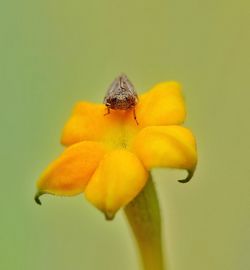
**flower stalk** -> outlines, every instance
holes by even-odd
[[[150,176],[146,185],[136,198],[125,207],[125,213],[127,218],[135,237],[138,246],[142,261],[143,270],[165,270],[164,265],[162,245],[162,239],[161,220],[160,209],[156,191],[151,175]]]

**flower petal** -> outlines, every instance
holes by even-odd
[[[115,150],[105,155],[99,166],[91,178],[85,190],[86,198],[98,208],[105,213],[107,219],[112,219],[119,208],[124,206],[128,203],[138,194],[145,184],[148,177],[148,173],[135,155],[129,151],[123,150]]]
[[[183,123],[186,117],[186,113],[184,101],[183,97],[181,93],[181,86],[176,82],[164,82],[156,85],[149,91],[139,97],[139,102],[136,108],[136,112],[138,121],[141,127],[159,125],[175,125]]]
[[[135,139],[133,149],[136,154],[142,161],[145,167],[149,170],[154,167],[166,167],[184,169],[188,169],[189,175],[185,180],[178,180],[181,182],[186,182],[190,180],[192,176],[196,166],[197,160],[197,156],[195,139],[191,131],[186,128],[179,126],[153,126],[142,129]]]
[[[89,140],[94,141],[99,139],[102,134],[103,128],[103,123],[105,111],[105,106],[100,104],[96,104],[87,102],[80,102],[75,105],[72,115],[66,124],[63,131],[61,142],[64,145],[69,145],[85,140]]]
[[[35,198],[38,203],[40,203],[39,196],[45,193],[70,196],[83,192],[85,187],[98,165],[105,152],[102,144],[94,142],[82,142],[69,147],[66,149],[60,157],[53,162],[51,164],[46,170],[40,179],[37,184],[38,192],[36,198]]]
[[[68,146],[79,142],[88,140],[95,141],[107,141],[111,137],[110,134],[111,133],[119,131],[121,134],[122,127],[126,125],[133,129],[137,128],[137,126],[133,116],[133,111],[111,110],[109,114],[107,114],[107,109],[105,105],[86,102],[78,102],[75,107],[72,115],[66,124],[64,128],[61,140],[61,144]]]

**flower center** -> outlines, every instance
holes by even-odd
[[[136,122],[131,111],[123,111],[113,110],[112,109],[111,114],[113,114],[112,124],[106,131],[103,137],[103,141],[107,147],[111,150],[115,149],[119,149],[123,148],[130,149],[131,145],[133,139],[139,131],[140,127]]]

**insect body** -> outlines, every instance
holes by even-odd
[[[135,107],[138,101],[138,97],[136,91],[135,93],[134,87],[127,77],[126,75],[122,74],[116,78],[109,88],[104,99],[104,104],[106,105],[108,112],[104,115],[110,114],[110,109],[115,110],[133,110],[134,118],[137,124],[138,124],[136,117],[135,111]]]

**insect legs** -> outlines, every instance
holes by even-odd
[[[134,107],[133,109],[133,113],[134,119],[137,125],[139,125],[139,124],[137,120],[135,109]]]
[[[107,110],[105,114],[103,115],[105,116],[110,114],[110,109],[111,108],[107,107]]]

